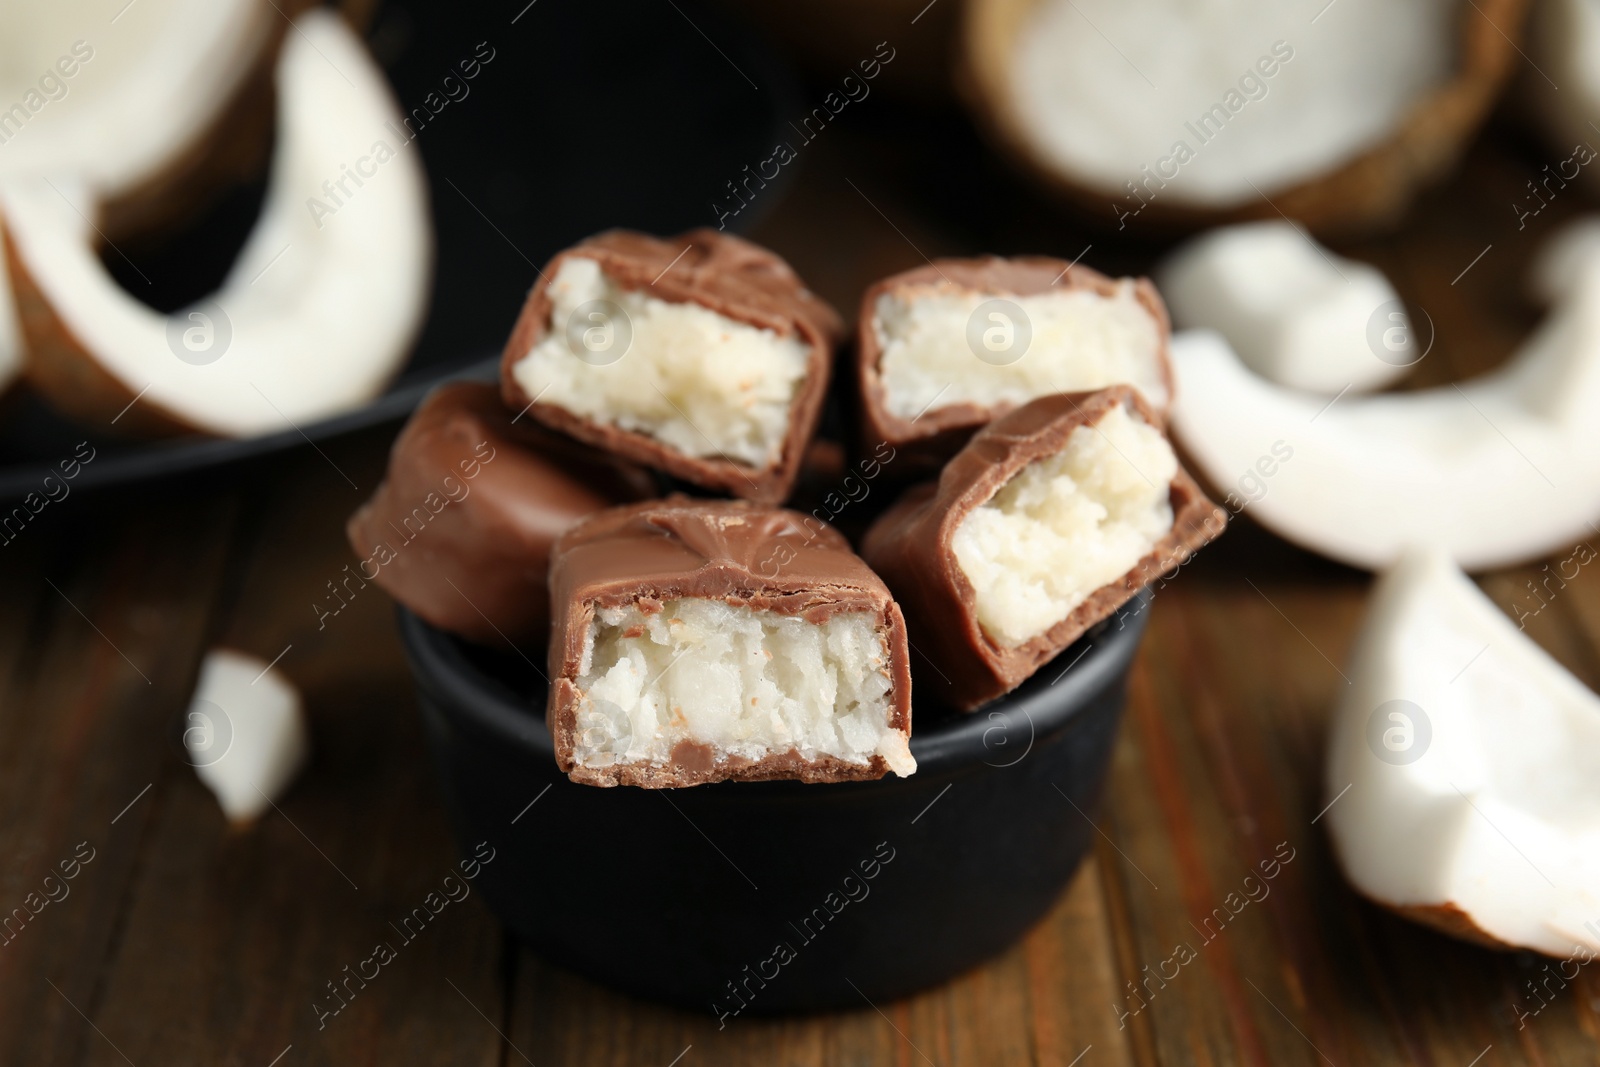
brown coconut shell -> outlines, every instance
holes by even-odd
[[[1139,214],[1139,223],[1167,233],[1278,216],[1280,211],[1323,236],[1350,237],[1375,233],[1397,224],[1415,195],[1450,172],[1485,117],[1519,57],[1517,47],[1530,0],[1476,0],[1460,5],[1458,67],[1451,78],[1420,99],[1386,139],[1325,174],[1286,189],[1268,191],[1272,201],[1259,200],[1230,209],[1212,209],[1152,199]],[[1010,75],[1016,39],[1037,0],[965,0],[958,86],[985,135],[1008,157],[1048,191],[1091,220],[1107,225],[1116,219],[1106,206],[1124,194],[1077,181],[1040,156],[1013,100]]]
[[[23,378],[58,411],[73,419],[131,437],[166,437],[198,432],[193,428],[146,397],[132,405],[137,394],[106,370],[60,316],[33,277],[0,218],[0,240],[6,260],[24,346]]]
[[[1385,908],[1405,919],[1431,928],[1452,937],[1481,947],[1502,951],[1515,951],[1519,948],[1502,941],[1478,926],[1470,914],[1453,902],[1434,905],[1398,905],[1375,901]]]

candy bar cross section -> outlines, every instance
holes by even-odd
[[[533,289],[502,356],[502,386],[508,406],[573,437],[705,488],[767,503],[781,503],[792,487],[804,449],[816,427],[842,322],[777,255],[741,239],[704,229],[666,240],[616,229],[593,237],[554,257]]]
[[[911,640],[936,668],[919,685],[928,700],[971,710],[1010,691],[1163,573],[1177,568],[1199,547],[1220,533],[1227,519],[1180,467],[1152,408],[1129,386],[1118,386],[1095,392],[1042,397],[987,426],[945,467],[938,482],[913,488],[873,524],[862,545],[862,554],[893,590],[907,617]]]
[[[910,775],[917,768],[910,751],[911,685],[904,620],[883,583],[832,528],[798,513],[735,501],[693,500],[681,497],[601,511],[568,531],[556,544],[551,563],[552,610],[557,622],[548,665],[552,682],[547,714],[559,766],[576,782],[604,786],[682,787],[726,780],[794,779],[825,782]]]

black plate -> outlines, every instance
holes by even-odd
[[[400,608],[400,628],[417,686],[420,706],[462,855],[493,856],[472,884],[499,919],[546,958],[615,988],[720,1016],[865,1006],[934,985],[1005,950],[1051,908],[1094,839],[1093,816],[1110,761],[1130,669],[1153,595],[1145,591],[1011,693],[970,716],[940,711],[917,683],[911,750],[920,768],[908,778],[812,785],[789,781],[714,784],[685,789],[600,788],[574,784],[558,770],[544,716],[546,686],[528,662],[461,642]]]
[[[513,0],[492,4],[392,0],[380,10],[368,36],[405,112],[430,115],[415,135],[429,176],[437,251],[431,306],[418,344],[396,383],[372,404],[328,420],[245,440],[193,438],[133,443],[60,418],[24,391],[0,415],[0,499],[11,500],[41,488],[42,480],[86,438],[96,447],[95,461],[81,469],[73,488],[122,483],[213,467],[402,416],[438,381],[465,373],[486,375],[536,275],[535,266],[582,237],[616,225],[665,234],[717,222],[712,204],[746,165],[767,156],[797,98],[788,69],[742,30],[684,0]],[[217,287],[258,216],[265,179],[229,192],[183,230],[143,247],[120,246],[132,264],[111,253],[106,263],[126,288],[162,311],[178,309]],[[746,227],[776,200],[782,189],[769,187],[736,221]],[[470,83],[459,80],[458,63],[493,53]]]

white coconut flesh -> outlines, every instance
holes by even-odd
[[[249,823],[266,811],[289,785],[305,761],[309,747],[301,696],[280,670],[255,657],[227,649],[208,651],[202,665],[199,681],[184,721],[183,746],[200,779],[215,795],[225,815],[234,823]]]
[[[402,364],[426,307],[432,247],[420,156],[398,136],[400,117],[382,75],[356,35],[334,14],[315,10],[300,17],[286,39],[277,67],[278,135],[266,200],[260,219],[220,290],[192,308],[168,317],[142,304],[112,281],[95,252],[92,192],[81,181],[44,179],[7,181],[0,197],[8,237],[30,277],[84,354],[127,391],[193,428],[221,435],[244,436],[281,431],[358,406],[378,393]]]
[[[1478,929],[1501,942],[1564,957],[1580,946],[1600,951],[1600,700],[1525,635],[1441,552],[1416,549],[1403,556],[1378,582],[1358,641],[1347,687],[1332,722],[1327,773],[1329,831],[1346,875],[1363,894],[1390,905],[1458,909]]]
[[[1010,68],[1011,103],[1039,158],[1063,174],[1137,206],[1125,183],[1143,184],[1146,165],[1157,178],[1141,196],[1199,207],[1232,208],[1321,175],[1390,136],[1419,101],[1447,80],[1453,70],[1455,27],[1463,6],[1453,0],[1426,0],[1398,5],[1382,0],[1341,0],[1324,12],[1270,0],[1039,0],[1020,24]]]
[[[1378,269],[1331,253],[1291,223],[1278,220],[1220,228],[1190,243],[1166,260],[1156,277],[1176,328],[1210,328],[1222,334],[1249,368],[1273,382],[1292,388],[1330,394],[1374,390],[1404,375],[1422,352],[1426,339],[1417,337],[1392,285]]]
[[[1007,648],[1018,646],[1060,622],[1099,588],[1122,577],[1155,548],[1174,523],[1169,487],[1179,468],[1173,450],[1161,433],[1120,404],[1110,409],[1095,425],[1074,428],[1061,451],[1030,463],[1015,474],[988,500],[964,517],[952,536],[952,547],[959,567],[973,589],[977,619],[990,639]]]
[[[909,775],[917,769],[904,733],[890,726],[892,687],[887,639],[874,612],[844,611],[819,624],[773,611],[701,598],[668,599],[659,610],[647,614],[634,605],[598,610],[587,634],[577,686],[581,694],[574,757],[580,766],[599,768],[625,764],[666,765],[680,742],[708,746],[717,764],[733,757],[752,760],[792,751],[809,760],[830,756],[847,763],[864,765],[877,755],[898,775]]]
[[[21,175],[75,175],[102,197],[114,198],[156,177],[197,142],[224,113],[244,79],[253,72],[280,14],[256,0],[51,0],[3,0],[0,9],[0,178]]]
[[[1409,543],[1434,544],[1468,570],[1505,566],[1543,556],[1593,532],[1590,524],[1600,518],[1600,376],[1600,275],[1590,264],[1553,314],[1506,364],[1491,373],[1451,386],[1399,394],[1333,399],[1283,389],[1252,373],[1219,335],[1202,330],[1175,335],[1172,346],[1179,396],[1172,427],[1196,466],[1217,486],[1233,486],[1277,446],[1292,450],[1292,457],[1279,464],[1249,511],[1262,524],[1299,545],[1354,566],[1376,569],[1389,565]]]
[[[1547,306],[1556,306],[1568,296],[1591,263],[1600,263],[1600,215],[1589,214],[1566,222],[1547,240],[1541,245],[1529,267],[1528,294],[1537,302]]]
[[[872,325],[880,351],[878,369],[887,413],[911,421],[959,403],[1002,408],[1019,407],[1038,397],[1063,392],[1091,390],[1122,383],[1133,385],[1153,407],[1163,411],[1171,398],[1163,373],[1161,325],[1138,298],[1133,282],[1121,279],[1109,296],[1086,289],[1056,289],[1026,297],[941,283],[907,286],[885,292],[876,303]]]
[[[548,287],[552,310],[550,331],[512,369],[525,394],[588,419],[650,437],[689,457],[726,459],[759,469],[776,462],[788,433],[792,403],[807,372],[810,347],[797,333],[783,334],[734,320],[697,303],[667,301],[642,290],[621,289],[593,259],[577,256],[566,258]]]

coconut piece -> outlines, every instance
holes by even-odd
[[[228,649],[210,650],[202,663],[198,684],[185,717],[183,739],[185,751],[199,778],[215,795],[226,817],[236,825],[249,825],[282,794],[302,766],[308,753],[307,731],[300,694],[282,673],[256,657]]]
[[[1515,41],[1527,0],[1467,4],[1437,0],[1396,7],[1379,0],[1345,0],[1321,12],[1286,7],[1271,0],[1230,0],[1198,6],[1179,0],[978,0],[967,5],[962,57],[967,95],[986,133],[1046,185],[1105,221],[1191,227],[1228,218],[1294,217],[1320,232],[1371,228],[1394,223],[1415,193],[1452,167],[1517,58]]]
[[[1488,374],[1446,387],[1388,395],[1329,400],[1283,389],[1252,373],[1218,334],[1186,330],[1172,341],[1180,397],[1173,413],[1173,429],[1197,468],[1215,485],[1231,485],[1279,444],[1293,456],[1277,466],[1250,511],[1262,524],[1299,545],[1354,566],[1376,569],[1392,564],[1406,545],[1434,544],[1468,570],[1505,566],[1539,557],[1587,534],[1600,515],[1600,425],[1592,413],[1600,407],[1600,263],[1590,262],[1574,277],[1568,295],[1507,363]]]
[[[1128,383],[1141,393],[1159,419],[1164,419],[1172,394],[1172,377],[1167,354],[1168,319],[1160,297],[1147,279],[1109,277],[1059,259],[1037,256],[988,258],[944,259],[880,280],[866,291],[859,311],[856,359],[864,438],[907,451],[913,464],[939,463],[956,453],[981,426],[1041,396]]]
[[[667,240],[619,229],[596,235],[555,256],[531,291],[502,356],[502,384],[507,406],[580,440],[710,489],[772,504],[787,499],[820,413],[842,323],[776,253],[706,227]]]
[[[1211,328],[1221,333],[1248,367],[1269,380],[1290,388],[1330,394],[1376,390],[1402,376],[1425,352],[1394,289],[1378,269],[1331,253],[1289,222],[1273,220],[1220,228],[1194,240],[1173,254],[1157,272],[1157,282],[1177,328]]]
[[[1329,832],[1345,874],[1360,892],[1410,918],[1467,940],[1567,957],[1577,950],[1600,951],[1600,700],[1531,640],[1438,550],[1412,549],[1403,554],[1377,584],[1357,644],[1346,690],[1332,719],[1326,782]],[[1578,550],[1592,560],[1596,552],[1584,544]]]
[[[395,133],[401,120],[383,76],[355,34],[335,14],[314,10],[300,17],[280,56],[277,71],[279,133],[268,193],[260,219],[220,291],[191,308],[167,317],[138,302],[113,282],[94,250],[96,192],[81,179],[40,177],[7,181],[0,190],[9,263],[28,350],[28,377],[50,402],[71,416],[106,425],[127,408],[117,428],[146,434],[196,430],[225,436],[245,436],[286,429],[356,407],[378,394],[403,362],[426,307],[432,244],[421,160]]]
[[[1045,396],[989,424],[944,468],[937,483],[912,488],[872,525],[862,543],[862,555],[891,588],[907,616],[909,632],[934,670],[919,683],[920,691],[968,712],[1013,689],[1162,573],[1176,566],[1221,532],[1227,520],[1181,468],[1150,406],[1125,384],[1097,392]]]

